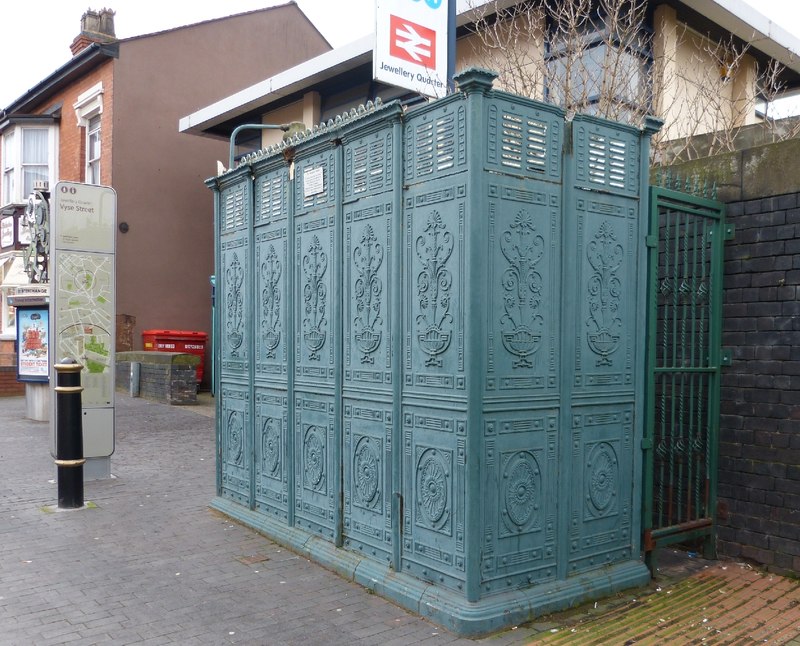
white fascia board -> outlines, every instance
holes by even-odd
[[[242,90],[179,120],[179,131],[194,134],[203,134],[205,130],[240,115],[265,105],[279,98],[296,92],[338,73],[347,71],[372,60],[372,53],[374,37],[369,35],[347,45],[331,50]]]
[[[785,67],[800,74],[800,40],[742,0],[681,0],[681,2],[777,61]]]

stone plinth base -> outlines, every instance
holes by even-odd
[[[461,636],[478,637],[529,621],[537,617],[571,608],[591,600],[603,598],[625,589],[648,584],[650,573],[642,560],[633,560],[603,567],[570,578],[503,592],[472,603],[454,592],[393,570],[389,566],[337,547],[325,540],[295,527],[291,527],[223,498],[217,497],[212,501],[212,507],[266,535],[271,539],[334,572]]]
[[[26,409],[26,417],[35,421],[41,421],[45,422],[50,420],[50,403],[51,399],[49,383],[25,383]]]

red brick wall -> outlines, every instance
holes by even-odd
[[[25,394],[25,383],[17,382],[16,377],[16,366],[0,366],[0,397],[15,396],[20,396]]]
[[[0,339],[0,366],[16,366],[16,341],[13,339]]]
[[[101,123],[101,184],[111,185],[112,154],[113,86],[113,61],[109,60],[66,89],[49,99],[47,103],[38,107],[37,111],[45,111],[55,103],[62,102],[62,110],[59,131],[59,161],[58,180],[81,182],[85,180],[85,129],[77,125],[77,118],[73,107],[79,95],[99,82],[103,84],[103,109]]]
[[[111,185],[112,156],[113,80],[114,60],[107,60],[71,86],[49,97],[42,103],[31,110],[33,114],[49,113],[56,104],[61,103],[61,117],[59,125],[58,166],[56,173],[56,180],[81,182],[85,180],[85,129],[78,126],[77,119],[73,106],[79,95],[99,82],[103,82],[103,107],[101,131],[101,184]]]

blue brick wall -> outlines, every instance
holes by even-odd
[[[752,560],[780,573],[800,573],[800,194],[795,193],[773,197],[728,203],[727,218],[736,228],[735,239],[727,243],[724,273],[723,345],[732,351],[733,365],[722,370],[721,421],[718,504],[719,524],[719,552],[728,556]]]

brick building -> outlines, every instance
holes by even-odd
[[[215,160],[227,158],[227,145],[223,142],[179,135],[176,125],[180,116],[267,76],[326,51],[331,47],[293,1],[282,5],[122,40],[115,37],[113,10],[88,11],[82,16],[80,32],[71,45],[72,59],[0,112],[0,212],[5,220],[0,262],[2,285],[2,312],[0,331],[6,355],[13,351],[13,313],[6,298],[28,279],[21,270],[21,250],[27,242],[20,218],[35,181],[75,181],[113,186],[117,194],[117,350],[141,348],[141,330],[152,328],[210,331],[211,299],[209,277],[213,272],[212,207],[202,180],[215,172]]]

